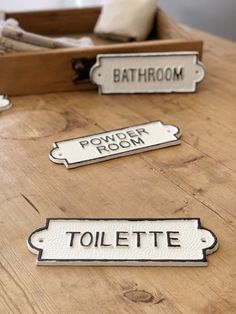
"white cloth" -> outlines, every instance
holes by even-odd
[[[61,37],[56,37],[58,38],[54,38],[59,42],[63,42],[62,43],[77,47],[89,47],[94,46],[94,44],[91,38],[87,37],[83,37],[76,39],[78,38]]]
[[[9,19],[0,21],[0,38],[2,35],[2,31],[5,25],[6,26],[10,26],[15,28],[19,28],[19,24],[18,21],[12,18]]]
[[[115,39],[123,41],[128,41],[133,40],[140,41],[145,40],[151,31],[153,25],[156,9],[156,0],[106,0],[102,9],[102,11],[95,26],[94,31],[97,34],[104,37]]]

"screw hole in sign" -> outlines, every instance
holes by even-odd
[[[203,238],[200,240],[204,243],[206,243],[206,239],[204,238]]]
[[[40,243],[43,243],[44,241],[43,237],[42,239],[41,237],[39,240]]]

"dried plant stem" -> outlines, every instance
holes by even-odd
[[[10,38],[16,41],[22,42],[37,46],[54,49],[54,48],[58,48],[75,47],[75,45],[58,41],[49,37],[43,36],[25,31],[21,29],[8,26],[4,26],[2,30],[2,36],[5,37]]]
[[[0,49],[6,51],[6,52],[9,51],[34,51],[45,50],[48,48],[37,46],[23,42],[12,39],[11,38],[1,37],[0,40]]]

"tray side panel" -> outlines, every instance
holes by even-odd
[[[159,41],[151,41],[139,43],[110,45],[111,46],[99,46],[94,48],[90,48],[86,50],[78,49],[59,49],[56,51],[29,53],[22,53],[7,55],[0,57],[0,89],[2,93],[10,95],[18,95],[37,94],[50,92],[71,91],[91,89],[97,88],[88,81],[82,81],[78,84],[74,84],[75,73],[72,68],[72,60],[80,58],[95,58],[97,54],[102,53],[156,52],[175,51],[198,51],[201,55],[202,47],[202,41],[161,40]]]
[[[77,33],[81,33],[92,32],[96,22],[101,10],[99,7],[95,8],[86,8],[74,9],[60,10],[38,11],[33,12],[11,13],[6,14],[6,18],[14,18],[19,21],[22,28],[28,31],[38,33],[44,35],[56,35]]]

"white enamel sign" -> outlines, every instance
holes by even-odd
[[[84,165],[98,162],[123,156],[156,149],[164,147],[176,145],[180,143],[180,131],[176,126],[170,125],[164,125],[160,120],[148,123],[120,129],[98,134],[75,138],[53,143],[53,148],[50,153],[49,158],[56,163],[63,163],[68,168],[72,168]]]
[[[144,53],[122,54],[110,54],[98,55],[96,63],[91,69],[90,74],[90,80],[99,86],[99,92],[103,94],[126,93],[156,93],[187,92],[192,92],[196,91],[196,84],[203,80],[205,73],[204,66],[198,59],[198,52],[174,52],[166,53]]]
[[[166,219],[73,219],[49,218],[46,222],[46,226],[33,232],[28,239],[28,248],[38,256],[37,261],[37,265],[100,265],[141,266],[203,266],[207,265],[207,255],[215,251],[218,246],[216,236],[209,230],[201,227],[200,218]]]
[[[11,101],[7,98],[8,97],[4,95],[0,95],[0,112],[3,111],[4,111],[11,108],[12,104]]]

